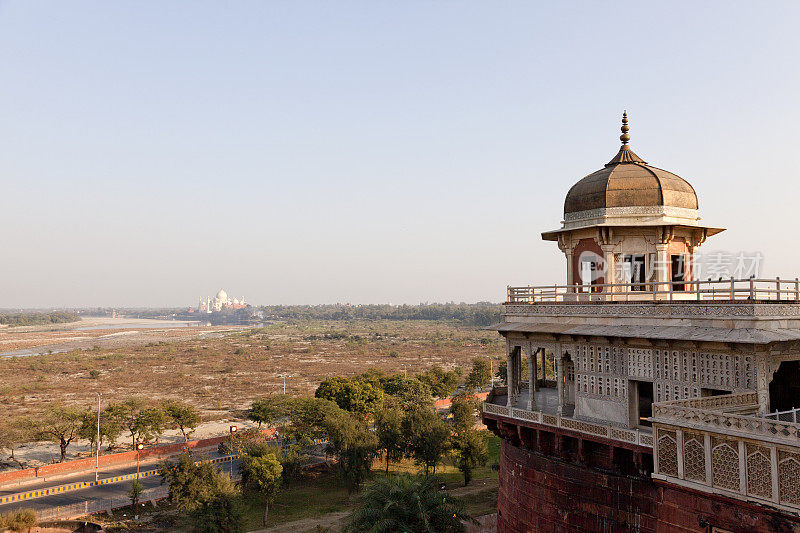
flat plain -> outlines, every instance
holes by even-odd
[[[449,370],[459,366],[467,371],[473,358],[481,356],[500,357],[503,351],[499,336],[493,332],[446,322],[417,320],[387,321],[302,321],[273,324],[262,328],[198,327],[125,335],[115,335],[107,344],[96,339],[87,341],[88,346],[58,353],[0,359],[0,402],[7,416],[35,415],[57,402],[91,409],[95,401],[95,392],[101,392],[105,402],[139,396],[156,399],[175,398],[190,402],[201,410],[206,421],[238,415],[257,397],[282,392],[284,374],[288,394],[311,396],[320,381],[330,376],[350,376],[371,369],[412,374],[437,364]],[[82,336],[98,337],[96,331],[73,332],[47,332],[51,337]],[[105,330],[102,335],[126,332]],[[3,335],[25,335],[5,330]],[[38,344],[26,341],[27,347]]]

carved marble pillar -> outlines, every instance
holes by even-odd
[[[567,265],[566,272],[566,282],[569,286],[575,284],[573,269],[573,249],[568,249],[565,253]],[[569,292],[575,292],[574,289],[569,289],[568,293]]]
[[[507,349],[507,407],[513,407],[516,401],[515,388],[514,353],[515,347],[509,345]]]
[[[770,412],[769,397],[769,385],[772,379],[772,367],[767,355],[758,355],[756,361],[756,383],[758,399],[758,414],[763,415]]]
[[[658,284],[656,286],[658,291],[669,291],[670,286],[665,283],[669,281],[669,267],[667,251],[668,247],[668,244],[656,244],[656,264],[652,266],[655,270],[655,280]],[[668,295],[660,295],[659,298],[668,298]]]
[[[554,351],[554,355],[556,363],[557,398],[558,396],[557,413],[560,417],[564,412],[564,391],[565,387],[564,385],[565,379],[564,366],[564,362],[562,358],[562,351],[560,345],[557,345]]]
[[[600,246],[603,252],[604,264],[604,283],[607,284],[616,283],[616,272],[615,257],[613,252],[614,246],[606,244]],[[606,288],[603,292],[612,292],[612,288]]]
[[[528,370],[529,394],[527,405],[528,410],[532,411],[537,409],[535,394],[536,385],[535,380],[536,375],[535,371],[536,367],[535,354],[536,350],[530,343],[527,347],[527,351],[526,355],[528,360],[529,366]]]

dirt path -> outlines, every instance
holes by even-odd
[[[335,512],[313,518],[309,518],[283,524],[266,529],[258,530],[251,533],[305,533],[311,531],[315,531],[319,528],[323,529],[330,528],[336,531],[340,531],[344,525],[349,512]]]

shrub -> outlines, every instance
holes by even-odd
[[[0,515],[0,530],[7,529],[17,532],[21,531],[25,531],[37,525],[37,517],[35,511],[31,509],[21,509]]]

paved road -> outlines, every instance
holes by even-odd
[[[19,508],[41,509],[70,504],[80,503],[86,500],[116,497],[116,498],[125,497],[133,482],[129,480],[120,482],[97,486],[16,502],[9,503],[0,505],[0,513]],[[77,478],[61,479],[52,482],[48,482],[48,486],[56,486],[83,480],[94,480],[94,472]],[[161,476],[144,477],[140,480],[143,490],[161,486]],[[113,475],[119,475],[136,472],[136,465],[114,469]],[[223,472],[229,472],[231,467],[229,461],[215,465]],[[239,459],[233,461],[233,471],[235,476],[239,471]],[[141,471],[154,469],[158,463],[150,463]],[[5,495],[23,491],[15,490],[10,492],[6,491],[1,494]],[[44,486],[36,486],[35,489],[46,487]],[[100,477],[112,477],[111,474]]]

